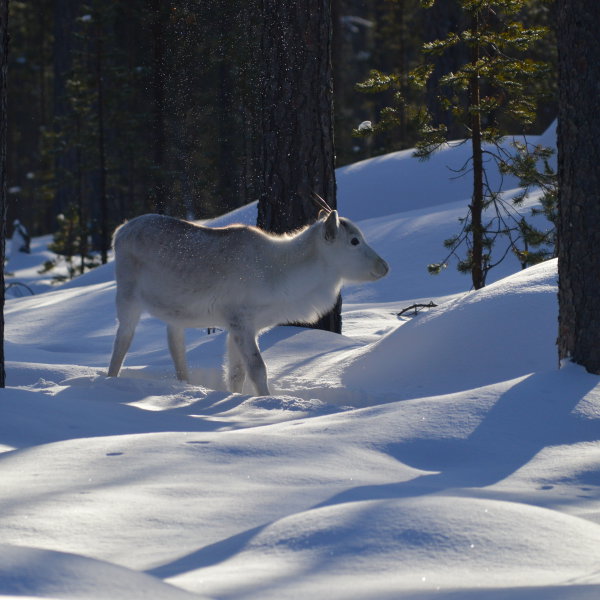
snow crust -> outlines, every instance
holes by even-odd
[[[146,316],[141,322],[121,377],[105,377],[115,329],[113,265],[108,264],[57,288],[36,270],[48,256],[48,238],[32,240],[32,254],[12,256],[7,269],[37,293],[9,299],[6,308],[7,389],[0,390],[0,597],[59,599],[204,598],[238,600],[320,598],[347,600],[596,600],[600,594],[600,380],[571,364],[558,369],[555,345],[557,325],[556,260],[522,271],[514,259],[501,264],[484,290],[470,292],[468,279],[450,268],[439,276],[428,276],[425,266],[443,254],[442,241],[456,230],[469,196],[445,166],[459,167],[464,146],[451,145],[427,163],[418,163],[405,151],[338,170],[341,212],[356,220],[374,246],[393,266],[389,277],[377,283],[349,288],[344,295],[344,335],[283,326],[263,335],[261,343],[275,392],[269,398],[227,393],[222,385],[223,333],[188,332],[188,353],[194,381],[188,385],[175,380],[162,324]],[[433,299],[439,306],[413,315],[396,316],[406,305]],[[257,207],[250,205],[213,223],[254,220]],[[534,206],[539,196],[533,192],[525,204]],[[540,137],[552,140],[552,130]]]

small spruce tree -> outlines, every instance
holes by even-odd
[[[90,254],[90,230],[80,219],[80,212],[76,204],[71,204],[65,213],[58,216],[59,227],[53,237],[53,241],[47,248],[58,256],[54,259],[46,261],[39,273],[44,273],[52,270],[64,263],[68,275],[58,274],[53,278],[60,282],[74,277],[100,265],[98,257]]]
[[[451,113],[455,122],[462,125],[465,141],[471,144],[470,160],[458,171],[463,174],[471,173],[473,189],[467,215],[461,219],[461,231],[444,242],[449,254],[444,261],[428,266],[430,273],[438,273],[447,266],[448,258],[458,257],[458,270],[471,274],[473,288],[478,289],[484,286],[488,272],[504,258],[511,249],[518,255],[525,247],[534,245],[534,235],[512,202],[505,200],[498,190],[491,189],[486,176],[486,166],[491,160],[500,171],[509,172],[514,158],[508,154],[501,143],[509,130],[524,130],[535,121],[537,96],[540,88],[534,83],[547,75],[548,67],[545,63],[529,58],[526,52],[548,32],[545,27],[525,27],[519,20],[520,13],[530,0],[458,0],[465,17],[465,29],[449,33],[446,38],[424,44],[423,51],[428,58],[440,55],[462,45],[468,60],[459,68],[442,76],[439,81],[439,95],[437,99],[443,110]],[[447,141],[447,125],[435,123],[428,109],[413,106],[410,113],[418,126],[420,138],[416,145],[415,157],[426,159]],[[402,79],[423,91],[433,71],[433,62],[427,62],[414,69],[406,78],[374,72],[367,84],[372,90],[398,88]],[[399,106],[406,105],[406,98],[399,90],[395,97],[395,105],[381,111],[379,123],[356,134],[392,127],[398,123]],[[496,257],[491,256],[495,241],[504,236],[509,237],[508,249]],[[437,0],[420,0],[423,8],[431,8]],[[466,253],[461,257],[457,252],[466,245]]]
[[[546,64],[526,57],[525,52],[547,33],[543,27],[526,28],[516,19],[528,0],[461,0],[460,4],[467,17],[468,26],[462,31],[425,45],[424,50],[427,55],[443,52],[458,44],[466,44],[470,60],[455,72],[446,74],[440,81],[444,91],[439,100],[443,107],[451,111],[457,120],[463,123],[466,135],[471,145],[471,160],[462,170],[472,170],[473,190],[467,216],[463,219],[461,232],[444,243],[452,254],[464,243],[467,248],[466,255],[458,263],[459,270],[471,273],[473,288],[478,289],[484,286],[488,272],[505,257],[506,252],[497,259],[492,258],[492,249],[499,236],[508,236],[509,247],[518,252],[517,242],[531,233],[523,219],[497,190],[492,190],[486,180],[485,158],[491,158],[501,170],[512,160],[501,147],[502,138],[506,135],[508,126],[524,128],[534,122],[536,113],[534,81],[544,76],[548,69]],[[433,124],[426,118],[421,126],[422,139],[417,145],[417,157],[426,158],[446,140],[446,127]],[[430,272],[438,272],[445,264],[430,265]],[[423,0],[424,6],[432,6],[436,0]]]

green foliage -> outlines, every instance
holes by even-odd
[[[525,7],[527,0],[516,0],[509,2],[494,0],[469,1],[461,0],[460,4],[471,24],[468,29],[450,34],[446,39],[434,41],[423,46],[425,56],[440,54],[461,43],[471,54],[471,59],[455,71],[446,74],[440,79],[441,93],[439,100],[454,111],[455,116],[460,117],[465,126],[465,135],[470,136],[469,121],[473,112],[479,112],[483,120],[483,137],[490,140],[497,139],[500,121],[512,123],[521,127],[532,123],[535,118],[535,96],[532,90],[533,83],[549,75],[549,65],[522,54],[529,50],[548,33],[547,27],[525,27],[521,22],[509,20]],[[482,96],[477,99],[469,98],[469,90],[476,78]]]
[[[535,226],[523,217],[518,223],[519,242],[513,247],[513,251],[524,268],[557,256],[556,239],[556,226],[558,206],[558,189],[557,174],[550,164],[550,159],[555,152],[551,149],[539,145],[531,149],[522,143],[514,142],[515,152],[507,161],[500,164],[502,172],[519,178],[522,192],[513,199],[513,204],[518,207],[522,204],[528,193],[533,189],[541,189],[540,207],[534,207],[531,211],[531,217],[543,216],[547,224],[543,230]]]
[[[552,234],[543,235],[527,222],[517,210],[519,202],[512,203],[487,184],[484,156],[506,173],[517,174],[533,182],[533,169],[543,157],[536,151],[529,158],[524,149],[517,149],[515,157],[507,156],[500,143],[507,133],[524,132],[536,122],[537,104],[547,87],[545,83],[551,76],[550,66],[538,58],[535,49],[550,32],[544,24],[527,22],[533,3],[529,0],[455,0],[463,15],[463,27],[422,45],[424,61],[408,70],[404,68],[390,72],[372,70],[368,78],[357,86],[358,90],[371,94],[387,94],[392,101],[380,110],[377,121],[362,124],[352,133],[362,137],[393,130],[410,122],[418,134],[415,144],[415,156],[424,161],[448,139],[449,125],[438,117],[441,113],[450,117],[454,134],[458,126],[462,127],[460,136],[471,143],[472,157],[458,172],[473,174],[473,194],[467,215],[461,221],[461,231],[444,244],[449,253],[445,260],[428,266],[429,273],[440,273],[451,257],[456,260],[459,271],[472,274],[474,288],[483,287],[488,272],[512,250],[525,267],[547,254]],[[441,74],[435,71],[440,58],[451,52],[463,59]],[[442,112],[434,111],[432,105],[424,106],[424,89],[437,86],[437,103]],[[494,246],[499,238],[508,238],[508,249],[494,257]],[[545,196],[543,212],[552,220],[552,194]],[[420,0],[422,9],[433,8],[437,0]],[[462,257],[458,252],[464,247]]]

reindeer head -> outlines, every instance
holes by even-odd
[[[332,209],[318,194],[314,194],[313,201],[320,208],[319,219],[323,224],[323,236],[326,242],[331,245],[331,250],[327,254],[328,259],[335,262],[337,270],[344,281],[353,282],[373,281],[383,277],[389,272],[389,266],[367,243],[360,229],[348,219],[339,216],[336,210]]]

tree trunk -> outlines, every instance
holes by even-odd
[[[54,4],[53,83],[53,113],[57,133],[61,133],[61,122],[73,113],[69,104],[67,92],[67,81],[72,74],[73,64],[73,57],[80,43],[74,31],[78,5],[74,0],[55,0]],[[64,213],[70,205],[76,201],[76,186],[72,179],[77,167],[76,162],[76,151],[72,147],[60,150],[56,154],[54,167],[57,186],[54,198],[53,216]],[[51,230],[55,228],[56,224],[55,220],[47,225]]]
[[[478,71],[475,69],[470,82],[469,103],[472,110],[471,115],[471,135],[473,170],[473,188],[472,201],[470,206],[471,214],[471,223],[472,245],[471,268],[472,281],[474,289],[479,289],[485,286],[485,273],[483,253],[483,241],[484,233],[482,220],[484,197],[482,141],[481,115],[479,111],[480,101],[480,83]],[[479,14],[474,12],[471,27],[471,33],[474,38],[478,35],[479,25]],[[471,63],[475,66],[480,57],[480,48],[478,43],[474,43],[472,49]]]
[[[227,22],[228,12],[221,9],[217,24],[219,28],[218,47],[219,62],[218,67],[219,79],[215,115],[217,122],[218,137],[215,141],[217,146],[217,194],[220,200],[220,204],[222,212],[228,212],[240,206],[238,190],[239,182],[239,169],[236,158],[236,144],[239,133],[235,116],[235,108],[234,99],[236,87],[235,75],[231,62],[226,60],[228,50],[226,40],[227,32],[232,23]]]
[[[151,9],[152,13],[153,53],[153,78],[152,82],[153,104],[153,135],[154,139],[153,156],[153,189],[152,194],[154,211],[160,214],[167,212],[168,205],[165,179],[166,157],[165,108],[165,61],[164,57],[165,45],[165,31],[167,20],[165,9],[159,0],[152,0]]]
[[[4,326],[4,312],[5,290],[4,272],[6,227],[6,155],[7,149],[6,145],[7,129],[7,74],[8,48],[8,0],[0,0],[0,263],[2,267],[0,271],[0,387],[5,388]]]
[[[260,65],[260,112],[258,132],[261,136],[257,179],[259,203],[258,210],[258,226],[269,231],[280,233],[292,231],[314,220],[319,212],[312,202],[312,193],[317,193],[326,199],[332,208],[336,208],[333,132],[333,104],[331,50],[331,33],[332,29],[330,0],[260,0],[262,31]],[[323,319],[318,327],[341,332],[341,320],[338,301],[337,311]]]
[[[108,252],[110,244],[108,225],[107,175],[106,162],[105,133],[104,104],[104,79],[103,56],[104,50],[102,24],[101,16],[99,12],[96,15],[96,61],[97,113],[99,185],[99,222],[100,245],[101,260],[102,264],[106,264],[108,260]]]
[[[600,136],[600,118],[597,105],[600,76],[600,47],[597,42],[600,14],[597,0],[558,0],[559,100],[558,151],[559,202],[558,235],[559,297],[559,325],[558,344],[560,360],[569,359],[584,366],[589,372],[600,374],[600,247],[599,241],[600,223],[600,149],[598,143]]]

